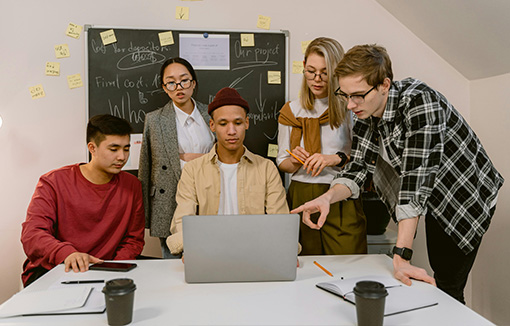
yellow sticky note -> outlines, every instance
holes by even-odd
[[[159,41],[160,39],[160,44],[161,46],[165,46],[174,44],[174,41],[172,31],[167,31],[169,32],[164,32],[158,33]]]
[[[48,76],[59,76],[60,74],[60,63],[56,62],[46,62],[45,73]]]
[[[178,20],[189,20],[189,7],[176,6],[176,14],[175,18]]]
[[[254,39],[254,34],[241,34],[241,46],[244,47],[250,47],[255,46]]]
[[[302,41],[301,44],[302,53],[305,54],[306,50],[308,46],[311,42],[312,41]]]
[[[258,18],[257,24],[257,28],[265,29],[269,30],[270,28],[271,18],[267,16],[259,15]]]
[[[29,87],[30,94],[32,99],[36,99],[41,98],[45,96],[45,93],[42,84],[37,85],[32,87]]]
[[[292,64],[292,73],[295,74],[302,74],[303,72],[304,67],[303,65],[303,61],[293,61]]]
[[[279,71],[268,71],[268,84],[281,84],[281,72]]]
[[[117,41],[114,30],[112,29],[101,32],[100,35],[104,46],[105,45],[110,45],[108,44],[116,43]]]
[[[278,153],[278,145],[276,144],[268,144],[268,150],[267,157],[269,157],[276,158]]]
[[[82,81],[81,76],[78,72],[78,74],[70,75],[67,76],[68,85],[70,89],[78,88],[83,86],[83,82]]]
[[[59,44],[61,45],[56,45],[54,46],[56,58],[61,58],[70,57],[70,53],[69,48],[67,44]]]
[[[66,35],[74,38],[77,39],[79,38],[81,33],[83,29],[83,27],[79,25],[73,23],[69,23],[68,27],[66,31]]]

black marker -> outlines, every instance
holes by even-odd
[[[102,280],[78,280],[76,281],[64,281],[60,283],[63,284],[80,284],[97,283],[103,283],[106,281]]]

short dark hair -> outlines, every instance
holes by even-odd
[[[365,79],[368,85],[377,86],[383,83],[385,78],[389,78],[393,82],[393,76],[391,60],[385,48],[375,44],[356,45],[346,53],[335,69],[335,75],[340,78],[349,76],[359,74]]]
[[[162,64],[160,71],[160,81],[162,88],[164,85],[164,71],[169,64],[178,63],[184,65],[191,75],[192,78],[195,82],[195,91],[199,92],[198,91],[198,80],[196,74],[196,73],[193,67],[188,61],[183,58],[179,57],[176,57],[168,59]]]
[[[105,139],[107,135],[118,135],[122,136],[131,134],[132,128],[128,121],[124,119],[108,114],[100,114],[92,117],[89,121],[87,125],[87,143],[94,142],[97,146]]]

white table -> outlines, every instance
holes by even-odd
[[[136,284],[135,301],[133,325],[356,325],[355,306],[346,302],[335,296],[317,288],[315,283],[334,280],[312,263],[316,260],[331,272],[335,278],[378,274],[383,275],[391,275],[392,265],[391,259],[385,255],[350,255],[348,256],[329,256],[301,257],[296,282],[219,283],[215,284],[187,284],[184,280],[184,269],[181,260],[148,260],[136,261],[138,267],[127,273],[92,271],[80,274],[68,273],[69,279],[110,279],[122,277],[132,278]],[[431,307],[384,318],[384,325],[463,325],[494,325],[487,320],[434,287],[420,282],[414,282],[413,286],[420,287],[426,293],[435,297],[440,304]],[[105,314],[19,317],[0,320],[0,325],[69,325],[73,326],[86,325],[107,325]],[[59,280],[64,275],[63,266],[59,265],[23,291],[45,290]]]

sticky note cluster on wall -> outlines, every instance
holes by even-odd
[[[45,76],[60,76],[61,66],[60,62],[47,61],[45,65]],[[58,44],[54,46],[54,52],[57,59],[69,58],[71,56],[68,44],[64,43],[62,44]],[[75,39],[79,39],[81,34],[83,30],[83,26],[72,23],[69,23],[65,32],[66,35],[70,37]],[[32,99],[38,99],[46,96],[44,89],[41,83],[35,86],[29,87],[29,92]],[[69,89],[71,89],[84,86],[83,85],[80,74],[76,74],[67,76]]]

